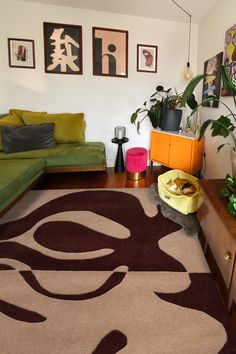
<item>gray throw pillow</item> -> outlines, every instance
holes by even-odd
[[[2,141],[3,145],[4,153],[11,153],[30,150],[49,148],[55,146],[55,142],[54,140],[53,133],[54,123],[46,123],[44,124],[36,125],[14,126],[1,126]]]

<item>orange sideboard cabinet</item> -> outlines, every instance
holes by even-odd
[[[153,162],[157,162],[170,168],[179,169],[190,174],[195,174],[201,170],[203,154],[203,144],[204,138],[199,142],[197,137],[188,135],[183,133],[162,131],[152,130],[151,135],[151,142],[150,155],[151,165],[153,165]]]

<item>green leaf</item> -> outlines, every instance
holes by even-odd
[[[158,85],[156,88],[157,93],[158,92],[162,92],[164,89],[165,88],[161,85]]]
[[[226,186],[230,187],[231,186],[235,186],[235,182],[233,178],[229,175],[227,175],[225,181]]]
[[[206,103],[211,102],[217,101],[217,100],[216,96],[210,95],[212,96],[208,96],[208,97],[203,99],[200,105],[204,106]]]
[[[186,106],[187,101],[191,95],[192,95],[194,90],[198,84],[206,75],[204,74],[202,75],[198,75],[191,80],[185,89],[183,93],[183,95],[181,101],[180,107],[182,107]]]
[[[139,135],[140,133],[140,122],[137,122],[137,131]]]
[[[195,96],[193,93],[188,97],[187,102],[187,104],[192,110],[196,108],[197,106],[198,108],[198,103],[195,98]]]
[[[210,120],[205,121],[202,125],[200,129],[200,133],[199,136],[198,141],[200,141],[205,133],[206,130],[211,123],[212,125],[213,120],[212,119],[208,119]]]
[[[225,197],[229,197],[231,193],[229,189],[226,187],[224,187],[224,188],[220,190],[219,194],[221,195],[219,196]]]
[[[155,97],[153,96],[157,95],[157,92],[156,92],[150,96],[150,98]]]
[[[229,118],[225,116],[221,116],[221,117],[215,120],[212,120],[212,125],[211,130],[212,128],[212,134],[211,132],[212,137],[219,136],[223,136],[225,139],[230,133],[230,132],[229,128],[232,124]]]
[[[231,194],[229,197],[229,202],[233,204],[235,204],[234,206],[234,208],[236,204],[235,205],[236,202],[236,195],[235,194]]]
[[[156,129],[158,126],[160,115],[160,111],[156,111],[152,110],[154,111],[150,111],[148,114],[150,120],[153,127],[154,128]]]
[[[217,154],[223,147],[227,144],[222,144],[218,146],[217,149]]]
[[[133,113],[130,120],[133,125],[135,123],[137,118],[137,114],[138,112],[137,111]]]
[[[235,203],[231,204],[232,203],[228,203],[227,206],[228,209],[231,215],[232,214],[234,216],[236,216],[236,210],[235,205],[236,207]]]
[[[223,65],[221,65],[221,75],[225,88],[234,96],[236,96],[236,88],[232,82],[228,74],[226,67]]]

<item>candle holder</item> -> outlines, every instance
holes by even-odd
[[[118,146],[117,154],[116,158],[115,167],[115,171],[116,173],[120,173],[124,172],[125,168],[123,154],[122,145],[127,142],[128,142],[129,139],[126,136],[126,128],[121,126],[117,126],[119,127],[115,127],[114,132],[115,137],[112,140],[111,139],[112,143],[116,143]]]
[[[114,133],[115,138],[120,140],[126,137],[126,128],[122,126],[117,126],[116,128],[115,126]]]

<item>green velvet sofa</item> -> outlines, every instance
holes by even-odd
[[[48,172],[60,172],[83,171],[93,171],[106,170],[106,166],[105,149],[104,144],[100,142],[86,142],[84,143],[73,143],[57,144],[53,147],[46,149],[41,149],[25,151],[8,154],[6,154],[2,151],[0,151],[0,167],[2,161],[10,160],[35,159],[44,159],[46,164],[45,171]]]
[[[102,142],[85,142],[85,125],[83,113],[73,114],[48,114],[45,112],[32,112],[24,110],[12,109],[9,114],[0,116],[0,214],[4,211],[21,195],[44,174],[48,172],[64,172],[87,171],[102,171],[106,170],[106,162],[105,147]],[[22,135],[18,133],[12,136],[13,152],[6,153],[6,144],[11,143],[11,139],[4,133],[7,127],[17,132],[18,127],[27,127],[27,129],[34,126],[44,124],[53,124],[53,144],[49,147],[44,147],[28,149],[19,149],[15,143]]]
[[[1,160],[0,163],[0,215],[3,214],[3,211],[7,211],[9,206],[15,201],[31,187],[44,173],[45,168],[46,164],[43,159],[20,159],[16,160]]]

